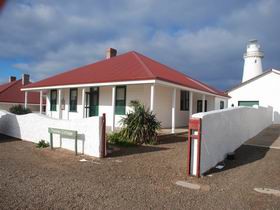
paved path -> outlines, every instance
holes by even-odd
[[[252,138],[245,143],[245,145],[249,145],[263,147],[267,148],[280,149],[280,126],[279,124],[277,125],[273,125],[267,128],[260,133],[256,136]]]

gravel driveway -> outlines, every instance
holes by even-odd
[[[171,137],[162,144],[155,146],[149,146],[125,148],[113,153],[112,157],[104,159],[97,159],[85,156],[74,156],[74,153],[59,149],[52,151],[48,149],[37,149],[34,144],[1,136],[0,141],[0,209],[280,209],[280,197],[262,194],[254,191],[254,187],[266,187],[280,190],[280,150],[269,149],[251,146],[243,146],[236,152],[236,160],[226,162],[226,167],[221,171],[212,171],[211,176],[205,176],[201,179],[191,178],[186,178],[186,143],[183,137]],[[193,190],[174,185],[177,180],[185,180],[202,185],[202,190]],[[80,162],[83,157],[88,161]]]

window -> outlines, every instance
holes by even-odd
[[[50,103],[50,111],[56,111],[57,109],[57,90],[51,90]]]
[[[181,91],[180,100],[180,110],[183,111],[188,111],[189,109],[189,92],[187,91]]]
[[[203,112],[202,100],[197,100],[197,113],[202,112]],[[205,100],[205,105],[204,103],[205,108],[204,106],[204,112],[207,112],[207,100]]]
[[[116,105],[115,110],[115,114],[118,115],[125,115],[126,99],[126,86],[117,86],[116,89],[116,96],[115,107]]]
[[[76,88],[71,88],[70,91],[70,100],[69,102],[70,106],[70,110],[68,111],[72,112],[76,112],[77,111],[77,107],[78,93],[78,89]]]
[[[220,109],[224,109],[224,101],[220,101]]]
[[[242,106],[253,107],[255,105],[259,105],[259,101],[238,101],[238,106]]]

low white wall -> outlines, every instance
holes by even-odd
[[[227,153],[235,151],[239,147],[247,140],[255,136],[264,129],[272,124],[272,108],[256,107],[253,108],[249,107],[240,107],[236,108],[232,108],[221,110],[212,111],[204,113],[200,113],[192,115],[193,118],[202,118],[201,153],[201,165],[200,170],[202,174],[210,169],[216,165],[216,164],[225,159]],[[196,161],[196,158],[192,158],[192,160]]]
[[[33,142],[37,144],[40,140],[44,140],[50,143],[50,135],[48,132],[49,127],[55,128],[62,129],[74,130],[78,132],[78,152],[86,154],[91,156],[100,157],[101,144],[102,138],[101,136],[102,132],[102,117],[93,117],[84,119],[74,120],[60,120],[51,118],[44,115],[36,114],[19,115],[15,115],[6,111],[0,110],[0,133],[1,133],[24,140]],[[54,147],[60,147],[74,151],[75,151],[75,140],[73,139],[60,138],[59,135],[54,134],[53,137]]]

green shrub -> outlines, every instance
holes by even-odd
[[[145,106],[137,101],[132,101],[130,105],[132,106],[133,110],[132,112],[128,113],[126,117],[123,118],[121,122],[123,126],[123,128],[120,132],[120,134],[124,139],[128,139],[132,142],[138,144],[155,144],[157,141],[157,132],[160,128],[161,126],[154,113],[145,108]]]
[[[13,113],[17,115],[22,115],[26,114],[31,113],[31,110],[28,108],[26,108],[21,105],[15,105],[11,107],[10,107],[9,111],[12,113]]]
[[[44,148],[49,147],[49,143],[47,142],[44,141],[46,140],[41,140],[37,143],[36,147],[39,148]]]
[[[123,146],[133,146],[137,145],[135,143],[128,140],[124,138],[123,137],[120,132],[113,132],[115,133],[111,133],[107,135],[107,139],[109,143],[116,145]]]

